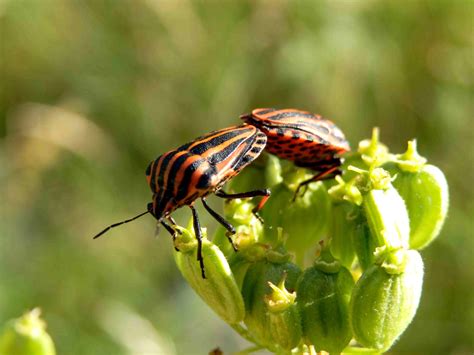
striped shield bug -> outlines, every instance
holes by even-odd
[[[247,114],[240,116],[245,122],[258,128],[266,134],[268,140],[265,148],[268,152],[277,156],[294,162],[296,166],[307,168],[318,172],[312,178],[302,182],[298,187],[295,197],[301,187],[305,186],[312,182],[329,178],[340,173],[339,167],[341,163],[340,155],[350,150],[349,144],[341,130],[332,122],[318,115],[295,109],[258,108]]]
[[[209,133],[162,155],[150,163],[146,171],[146,177],[153,194],[152,202],[148,204],[146,211],[130,219],[110,225],[93,238],[97,238],[112,228],[134,220],[148,213],[152,214],[175,239],[176,235],[175,223],[171,215],[173,211],[185,205],[189,206],[192,212],[194,230],[198,242],[197,259],[200,264],[203,278],[205,278],[204,264],[202,254],[202,235],[198,215],[193,203],[200,198],[206,210],[221,224],[227,229],[229,241],[233,244],[230,235],[235,233],[235,228],[207,204],[206,197],[212,193],[219,197],[229,199],[264,196],[254,210],[255,215],[270,196],[270,191],[265,189],[233,194],[227,194],[222,189],[223,185],[259,156],[265,147],[267,140],[266,135],[254,126],[244,124],[223,129]]]

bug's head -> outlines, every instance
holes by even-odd
[[[259,109],[254,109],[251,113],[245,114],[240,116],[240,120],[241,119],[248,124],[253,125],[258,127],[265,126],[267,122],[267,116],[276,110],[273,108],[257,108]]]
[[[173,198],[166,195],[168,194],[154,193],[153,196],[152,202],[148,203],[147,208],[148,212],[154,216],[158,221],[170,214],[175,208],[175,204],[173,204]]]
[[[240,120],[241,119],[246,123],[252,125],[258,124],[257,123],[257,121],[251,113],[247,113],[249,114],[244,114],[240,116]]]

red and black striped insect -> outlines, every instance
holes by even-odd
[[[193,226],[198,243],[197,258],[200,264],[203,278],[205,278],[204,264],[202,254],[202,237],[199,219],[193,203],[200,198],[206,210],[221,224],[227,229],[229,241],[233,244],[229,234],[235,234],[235,228],[206,203],[206,196],[212,193],[219,197],[230,199],[264,196],[254,210],[254,214],[262,207],[270,195],[270,191],[266,189],[233,194],[226,194],[221,188],[230,179],[235,176],[245,167],[258,157],[265,147],[267,140],[266,135],[257,128],[249,125],[242,125],[227,128],[209,133],[162,155],[150,163],[146,171],[146,177],[153,194],[152,202],[148,204],[147,211],[127,220],[113,224],[96,235],[94,239],[99,237],[110,229],[120,225],[134,220],[148,213],[152,214],[174,238],[176,237],[175,222],[170,215],[175,210],[186,205],[190,207],[193,217]]]
[[[294,162],[296,166],[307,168],[319,172],[313,177],[303,182],[299,185],[295,195],[296,196],[300,188],[312,182],[329,178],[340,173],[339,167],[341,163],[340,155],[350,150],[349,144],[341,130],[332,122],[318,115],[295,109],[258,108],[253,110],[251,114],[242,115],[241,117],[245,122],[258,128],[266,134],[268,140],[265,148],[268,152],[277,156]]]

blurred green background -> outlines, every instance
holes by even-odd
[[[449,217],[439,239],[422,253],[426,267],[424,292],[417,317],[390,353],[425,354],[472,354],[474,321],[473,208],[473,81],[474,2],[469,0],[439,1],[275,1],[43,0],[0,0],[1,59],[0,136],[1,221],[0,226],[0,324],[35,306],[41,307],[60,354],[165,354],[205,354],[217,345],[227,353],[247,346],[186,285],[174,265],[171,240],[165,232],[154,238],[155,222],[149,215],[94,242],[91,237],[110,223],[130,217],[144,210],[152,197],[144,177],[145,167],[157,156],[204,133],[238,123],[238,116],[256,107],[298,107],[332,118],[345,132],[353,147],[370,135],[372,126],[380,127],[382,140],[395,152],[404,151],[407,140],[416,136],[420,152],[445,172],[450,185],[451,203]],[[180,224],[188,223],[189,208],[175,213]],[[212,230],[216,226],[206,213],[201,213],[203,224]]]

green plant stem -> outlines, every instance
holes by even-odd
[[[265,346],[256,341],[248,331],[248,330],[244,328],[241,324],[237,323],[235,324],[231,324],[231,327],[241,336],[248,341],[254,344],[261,349],[265,349],[265,348],[276,353],[279,350],[271,346]]]
[[[231,327],[240,335],[245,339],[250,342],[256,344],[258,343],[255,340],[245,328],[238,323],[234,324],[231,324]]]

